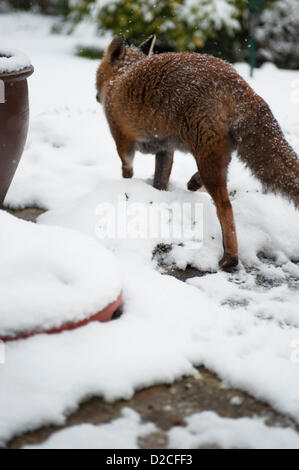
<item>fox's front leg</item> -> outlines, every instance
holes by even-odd
[[[173,152],[165,151],[161,151],[156,154],[155,167],[155,172],[153,186],[157,189],[162,190],[166,190],[168,185],[173,163]]]
[[[123,138],[121,138],[117,140],[117,150],[119,155],[122,162],[122,174],[123,178],[132,178],[133,176],[133,164],[135,152],[134,149],[134,143],[130,140]]]

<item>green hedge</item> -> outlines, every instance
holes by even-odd
[[[195,50],[203,47],[207,40],[211,38],[217,39],[225,36],[231,47],[237,35],[242,35],[242,11],[246,5],[246,0],[178,0],[174,1],[168,0],[114,0],[108,1],[104,0],[69,0],[69,11],[68,18],[74,25],[87,17],[96,22],[100,33],[108,31],[113,34],[122,33],[133,43],[139,43],[154,32],[157,36],[157,48],[165,50]],[[221,49],[222,45],[220,40],[217,46]]]

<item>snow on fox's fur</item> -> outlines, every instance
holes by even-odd
[[[97,97],[102,104],[121,160],[123,177],[129,178],[133,176],[133,160],[135,150],[156,155],[154,187],[166,190],[172,166],[174,149],[193,153],[199,170],[188,182],[188,189],[197,190],[203,185],[214,200],[222,229],[224,253],[219,265],[226,270],[231,270],[238,262],[238,248],[233,214],[226,183],[227,168],[231,158],[231,152],[236,149],[241,159],[262,182],[266,188],[286,196],[298,207],[299,203],[299,159],[285,139],[280,127],[266,103],[227,62],[209,55],[192,53],[176,53],[152,54],[155,37],[151,37],[138,48],[126,46],[124,37],[120,35],[115,37],[107,49],[97,72]]]

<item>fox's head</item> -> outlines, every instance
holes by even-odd
[[[147,40],[137,47],[133,46],[129,47],[126,43],[124,36],[120,35],[116,35],[106,50],[103,58],[97,72],[96,85],[97,91],[97,95],[96,97],[99,102],[103,102],[103,98],[105,93],[105,88],[114,77],[126,69],[125,68],[153,54],[153,49],[156,39],[155,35],[151,35]]]

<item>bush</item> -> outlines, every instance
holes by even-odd
[[[269,8],[264,11],[261,17],[261,24],[257,31],[257,37],[260,47],[258,53],[259,59],[266,60],[273,62],[280,67],[298,69],[299,65],[299,0],[278,0]]]
[[[0,1],[0,7],[1,3],[5,4],[13,9],[24,10],[33,10],[38,11],[45,14],[67,14],[68,2],[70,0],[4,0]]]
[[[122,33],[134,44],[142,41],[151,34],[156,33],[158,48],[170,50],[193,50],[203,47],[208,38],[216,38],[219,33],[225,34],[232,41],[235,33],[241,30],[242,7],[246,4],[245,0],[147,0],[69,0],[70,12],[68,16],[75,25],[87,16],[97,23],[100,32],[108,31],[113,34]]]
[[[141,42],[154,32],[157,36],[156,52],[182,50],[205,52],[233,61],[248,60],[249,51],[248,40],[248,0],[0,0],[0,6],[7,3],[14,8],[33,9],[49,14],[64,15],[66,29],[59,22],[54,29],[71,32],[77,24],[86,19],[95,23],[100,34],[106,35],[107,31],[113,35],[123,33],[132,44]],[[257,65],[269,60],[284,68],[299,69],[299,0],[267,0],[267,8],[261,13],[251,14],[250,20],[259,23],[256,34],[258,40]],[[258,10],[263,8],[266,0],[251,0],[251,6]],[[95,56],[95,50],[82,51],[87,56]]]
[[[0,3],[6,4],[8,8],[9,6],[14,9],[29,10],[31,7],[32,9],[32,2],[29,0],[4,0]]]

